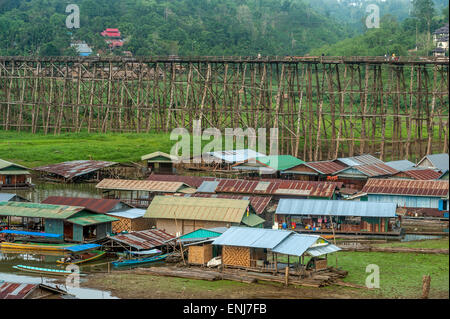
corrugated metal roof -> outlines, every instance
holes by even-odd
[[[259,157],[266,156],[265,154],[257,152],[253,150],[249,149],[241,149],[239,150],[222,151],[214,152],[209,152],[205,153],[208,154],[214,157],[219,160],[221,160],[227,163],[236,163],[245,161],[249,159]]]
[[[108,236],[111,240],[117,241],[130,246],[138,250],[145,250],[160,246],[166,243],[165,242],[175,238],[175,236],[169,234],[162,230],[156,229],[151,229],[147,230],[131,232],[126,234],[121,234],[113,236]]]
[[[0,170],[2,170],[6,168],[12,167],[16,167],[21,168],[25,170],[29,169],[21,165],[7,161],[0,159]]]
[[[213,181],[217,179],[215,177],[211,177],[189,176],[173,175],[155,174],[151,174],[148,178],[148,180],[158,181],[177,182],[182,182],[192,187],[198,188],[205,181]]]
[[[352,168],[358,170],[364,174],[370,177],[381,176],[389,176],[398,173],[398,171],[388,166],[383,163],[382,164],[378,163],[380,164],[372,164],[353,166]],[[345,173],[345,170],[341,171]]]
[[[0,193],[0,202],[6,201],[10,201],[12,199],[16,196],[16,194],[2,193]]]
[[[8,282],[0,282],[0,299],[24,299],[39,286],[37,285],[39,284],[16,283]]]
[[[401,195],[416,196],[439,197],[449,196],[449,181],[435,180],[428,181],[416,180],[394,179],[369,179],[366,183],[362,190],[363,193],[372,194]]]
[[[179,237],[179,238],[181,242],[196,241],[213,238],[220,236],[223,232],[218,232],[207,229],[198,229],[192,232],[191,232]]]
[[[282,241],[294,232],[289,231],[268,229],[259,228],[239,227],[230,227],[227,231],[220,236],[214,240],[213,244],[218,245],[235,246],[244,247],[261,248],[272,249],[278,245]]]
[[[319,236],[310,235],[296,234],[292,234],[289,236],[272,249],[272,252],[288,255],[299,256],[303,255],[307,249],[311,247],[319,238]]]
[[[113,199],[98,199],[92,198],[72,197],[54,196],[50,196],[41,202],[44,204],[64,205],[84,207],[88,209],[93,212],[100,213],[104,214],[109,212],[117,206],[122,201]]]
[[[409,170],[415,167],[415,164],[412,162],[408,160],[397,160],[399,161],[395,161],[385,162],[386,165],[389,166],[394,169],[401,171]]]
[[[62,219],[66,219],[81,211],[85,209],[84,207],[69,206],[63,205],[55,205],[34,203],[16,202],[0,202],[0,216],[13,216],[24,217],[43,218]]]
[[[409,176],[413,179],[418,180],[433,180],[437,179],[442,176],[442,173],[431,169],[411,169],[413,170],[408,170],[401,172],[406,174]]]
[[[0,175],[30,175],[31,173],[29,171],[25,170],[3,170],[5,171],[0,171]]]
[[[275,214],[292,215],[310,215],[333,216],[351,216],[374,217],[396,217],[396,203],[384,203],[361,201],[326,200],[294,199],[280,199]]]
[[[440,170],[443,172],[447,170],[449,170],[449,157],[448,153],[442,153],[440,154],[434,154],[426,155],[422,160],[421,159],[417,165],[418,166],[423,166],[422,162],[426,159],[430,161],[433,166],[431,167],[426,167],[429,168],[435,168]]]
[[[250,203],[254,210],[256,214],[260,214],[263,213],[267,206],[270,202],[272,198],[272,196],[251,196],[227,194],[203,194],[195,193],[197,194],[184,195],[187,197],[197,197],[214,198],[218,198],[239,199],[250,200]]]
[[[351,157],[341,158],[336,159],[349,166],[365,165],[378,164],[384,164],[384,162],[377,158],[369,154],[365,154],[363,155],[355,156]]]
[[[81,212],[69,218],[66,221],[83,226],[100,224],[105,223],[116,221],[119,219],[103,214],[94,214],[85,212]]]
[[[89,250],[95,248],[101,247],[102,246],[98,244],[94,244],[92,243],[90,244],[84,244],[76,245],[64,248],[66,249],[64,250],[68,250],[74,252],[79,252]]]
[[[146,211],[145,209],[133,208],[131,208],[127,210],[122,210],[109,213],[108,214],[108,215],[118,217],[126,218],[130,219],[134,219],[143,217]]]
[[[155,196],[150,204],[144,217],[148,218],[177,219],[197,220],[230,222],[235,223],[240,223],[247,208],[250,204],[249,200],[222,199],[216,198],[202,198],[171,196]]]
[[[331,253],[336,252],[341,250],[341,248],[332,244],[328,244],[328,245],[313,247],[307,249],[306,252],[307,253],[315,257]]]
[[[297,166],[305,162],[293,156],[289,155],[268,155],[270,156],[255,157],[257,158],[246,160],[245,162],[238,164],[233,167],[235,169],[243,169],[262,170],[267,169],[270,171],[275,171],[286,170],[293,167]]]
[[[219,184],[219,181],[204,181],[197,190],[197,192],[202,193],[214,193],[216,189]]]
[[[37,167],[32,169],[37,171],[41,171],[58,175],[68,179],[79,176],[87,174],[104,168],[118,164],[119,163],[113,162],[104,161],[84,160],[79,160],[73,161],[64,162],[56,164]]]
[[[163,160],[155,160],[152,162],[175,162],[179,160],[180,159],[176,156],[162,152],[158,151],[145,155],[141,156],[141,160],[153,161],[151,160],[158,157],[166,158]]]
[[[111,179],[104,179],[96,185],[96,188],[102,189],[115,190],[141,191],[158,192],[170,192],[174,193],[178,191],[183,187],[188,186],[181,182],[166,182],[162,181],[140,180],[133,180]]]
[[[248,217],[245,213],[244,216],[242,219],[242,223],[248,226],[253,227],[263,224],[265,221],[264,219],[260,217],[255,214],[249,214]]]
[[[342,170],[346,168],[347,166],[337,162],[333,161],[320,161],[318,162],[311,162],[305,163],[305,165],[315,170],[319,173],[324,175],[333,174]]]

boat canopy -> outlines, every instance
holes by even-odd
[[[56,234],[40,232],[33,232],[14,230],[2,230],[0,233],[10,234],[23,235],[40,237],[55,238],[61,237],[63,235],[61,234]]]
[[[79,244],[81,245],[76,245],[65,248],[65,250],[68,250],[74,252],[78,252],[87,250],[100,247],[102,246],[98,244]]]
[[[153,254],[160,253],[163,251],[156,249],[150,249],[152,250],[136,251],[129,251],[130,254],[137,255],[142,255]]]

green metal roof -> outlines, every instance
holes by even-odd
[[[0,202],[0,216],[7,216],[26,217],[41,218],[66,219],[81,211],[85,209],[83,207],[62,205],[55,205],[34,203],[20,202]]]
[[[305,163],[305,162],[293,156],[289,155],[268,155],[270,156],[258,157],[256,159],[257,161],[276,170],[285,170],[296,166]]]
[[[153,153],[141,156],[141,160],[147,160],[148,162],[167,163],[171,163],[178,160],[178,157],[173,155],[167,154],[168,153],[161,152],[157,151],[159,152],[153,152]]]
[[[255,214],[249,214],[249,216],[245,215],[244,216],[242,220],[242,223],[246,224],[247,226],[254,227],[259,225],[265,222],[265,220]]]
[[[120,220],[118,219],[107,215],[101,214],[96,214],[84,212],[80,212],[78,213],[72,217],[68,218],[67,221],[76,224],[83,226],[92,225],[111,222]]]
[[[250,204],[250,200],[243,200],[216,198],[184,197],[174,196],[155,196],[143,217],[150,218],[167,219],[203,220],[208,221],[220,221],[225,222],[240,223],[245,212]]]
[[[189,233],[182,236],[180,236],[180,239],[202,238],[206,238],[217,237],[221,235],[223,233],[208,230],[206,229],[198,229],[194,231]]]
[[[3,170],[5,170],[9,168],[11,169],[18,170],[24,169],[24,170],[28,169],[26,167],[13,163],[0,159],[0,171]]]

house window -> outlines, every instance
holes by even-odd
[[[448,208],[448,202],[449,201],[445,200],[443,202],[443,209],[445,212]]]

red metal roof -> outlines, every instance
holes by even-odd
[[[84,207],[96,213],[100,213],[105,214],[109,212],[117,205],[121,202],[120,200],[110,199],[101,199],[89,198],[73,197],[51,196],[45,199],[42,203],[45,204],[63,205]]]
[[[32,170],[47,172],[62,176],[69,179],[74,177],[83,175],[111,166],[118,164],[119,163],[113,162],[102,161],[88,160],[79,160],[75,161],[72,161],[55,164],[37,167]]]
[[[37,284],[14,283],[8,282],[0,282],[0,299],[23,299],[30,293],[39,285]]]
[[[347,166],[341,163],[333,161],[322,161],[318,162],[310,162],[303,164],[317,171],[322,174],[332,174],[337,172],[347,167]]]
[[[383,176],[387,176],[392,175],[398,173],[398,171],[389,166],[385,164],[378,163],[376,164],[371,164],[354,166],[353,168],[358,170],[370,177]]]
[[[165,241],[175,238],[175,236],[169,234],[162,230],[156,229],[151,229],[147,230],[131,232],[126,234],[121,234],[109,237],[110,239],[118,241],[122,243],[133,247],[139,250],[144,250],[151,249],[163,245]]]
[[[157,174],[153,174],[148,177],[148,180],[157,181],[181,182],[182,182],[192,187],[198,188],[204,181],[212,181],[217,179],[213,177],[188,176],[174,175]]]
[[[434,180],[430,181],[414,180],[390,179],[369,179],[362,190],[363,193],[374,194],[404,195],[417,196],[442,197],[448,196],[449,190],[449,181],[438,181]]]
[[[272,196],[245,196],[241,195],[223,194],[188,194],[190,195],[185,195],[186,198],[188,196],[193,197],[216,198],[238,199],[240,200],[245,199],[249,199],[252,207],[253,207],[256,213],[259,214],[263,213],[265,209],[269,203],[272,198]]]
[[[439,178],[442,174],[442,173],[436,171],[431,169],[415,169],[411,170],[407,170],[402,172],[408,175],[412,178],[416,180],[434,180]]]

